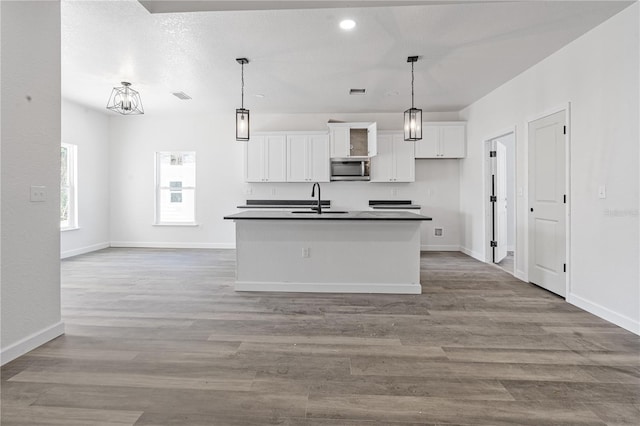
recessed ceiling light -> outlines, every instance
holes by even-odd
[[[343,30],[350,30],[356,27],[356,22],[350,19],[346,19],[342,21],[341,21],[339,25]]]
[[[263,98],[266,96],[263,94],[255,94],[255,97],[259,98]]]

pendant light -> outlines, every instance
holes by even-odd
[[[131,83],[127,82],[121,82],[122,87],[114,87],[112,91],[106,108],[124,115],[129,115],[144,114],[144,111],[139,93],[135,90],[131,89]]]
[[[242,92],[241,103],[241,108],[236,110],[236,141],[248,141],[250,137],[249,132],[249,110],[244,108],[244,65],[250,61],[246,58],[237,58],[236,61],[240,64],[242,68],[241,81]]]
[[[404,141],[416,141],[422,139],[422,110],[414,107],[414,63],[418,61],[418,56],[409,56],[406,61],[411,63],[411,96],[412,100],[411,104],[411,108],[404,112]]]

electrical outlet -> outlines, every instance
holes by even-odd
[[[271,191],[271,195],[274,195],[275,197],[276,193],[276,188],[272,188]]]
[[[251,186],[247,186],[245,189],[245,194],[247,195],[251,195],[253,192],[253,188]]]
[[[391,195],[395,197],[396,196],[398,195],[398,190],[396,188],[392,188],[394,189],[391,189]]]
[[[42,202],[46,201],[46,187],[44,186],[40,186],[32,185],[30,188],[30,201],[33,202]]]
[[[434,235],[437,236],[443,236],[443,228],[434,228]]]
[[[309,258],[310,256],[310,248],[306,247],[302,249],[302,257],[305,258]]]

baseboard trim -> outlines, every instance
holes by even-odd
[[[61,253],[61,259],[63,259],[91,252],[107,248],[110,246],[109,242],[104,242],[96,244],[71,250],[67,250]]]
[[[110,244],[111,247],[128,248],[187,248],[210,249],[235,249],[235,244],[231,243],[215,243],[177,242],[135,242],[113,241]]]
[[[421,245],[421,251],[460,251],[460,246],[458,245]]]
[[[4,365],[57,337],[65,333],[64,323],[61,321],[40,331],[30,335],[0,351],[0,365]]]
[[[485,262],[484,256],[469,249],[461,246],[459,250],[460,251],[465,254],[473,258],[482,262]]]
[[[422,290],[420,284],[365,283],[294,283],[272,282],[257,282],[235,281],[235,291],[286,292],[321,293],[372,293],[395,294],[420,294]]]
[[[525,282],[528,282],[525,272],[521,270],[516,270],[514,274],[515,277]]]
[[[596,303],[590,301],[573,293],[569,293],[566,301],[584,310],[601,318],[625,329],[637,335],[640,335],[640,322],[634,320],[624,315],[622,315]]]

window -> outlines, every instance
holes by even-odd
[[[77,145],[63,143],[61,146],[61,187],[60,200],[60,226],[62,230],[77,229],[77,182],[76,178],[77,162]]]
[[[196,157],[195,152],[156,152],[156,224],[195,224]]]

